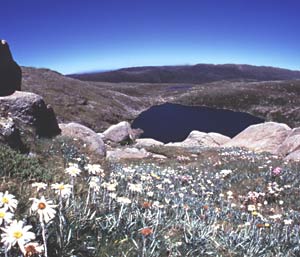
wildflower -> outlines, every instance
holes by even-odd
[[[272,174],[275,176],[279,176],[281,174],[282,170],[280,167],[276,167],[276,168],[272,170]]]
[[[87,164],[85,167],[85,169],[87,169],[89,173],[90,174],[95,175],[103,173],[103,169],[102,169],[100,164]]]
[[[289,220],[283,220],[284,224],[287,225],[291,225],[293,221],[292,219],[287,219]]]
[[[112,192],[116,191],[116,188],[118,184],[116,183],[109,183],[106,182],[102,183],[102,185],[105,189],[106,187],[106,190]]]
[[[117,197],[117,202],[118,202],[122,204],[130,204],[131,202],[131,200],[129,198],[125,197]]]
[[[265,224],[260,223],[256,224],[257,229],[258,228],[262,228],[265,227]]]
[[[147,196],[149,197],[153,197],[154,196],[154,192],[150,191],[151,192],[147,192]]]
[[[113,199],[116,199],[117,198],[117,194],[115,193],[109,193],[109,197]]]
[[[77,164],[68,164],[70,165],[67,169],[66,167],[65,173],[69,174],[71,177],[75,177],[79,175],[81,171],[78,166]]]
[[[225,169],[220,171],[220,176],[221,174],[223,178],[224,178],[231,174],[232,172],[232,170],[227,170]]]
[[[37,255],[41,255],[44,251],[44,247],[35,242],[31,242],[33,243],[28,243],[24,245],[24,251],[23,253],[25,257],[35,256]]]
[[[45,190],[47,186],[47,184],[42,182],[36,182],[32,184],[32,187],[36,187],[38,189],[36,189],[38,193],[40,190]]]
[[[142,203],[141,206],[142,208],[146,209],[151,208],[152,204],[153,203],[149,202],[146,201]]]
[[[151,228],[147,227],[146,228],[142,228],[140,231],[140,233],[144,236],[148,236],[152,234],[153,232],[153,230]]]
[[[154,201],[152,205],[154,208],[162,208],[165,206],[163,205],[158,201]]]
[[[1,208],[0,211],[0,224],[1,226],[4,220],[7,223],[11,223],[13,215],[12,213],[7,211],[7,208],[3,207],[5,208]]]
[[[54,208],[57,206],[52,204],[52,201],[46,201],[43,195],[41,198],[41,199],[32,198],[29,200],[33,200],[33,203],[31,207],[31,211],[36,212],[38,213],[41,223],[43,220],[46,224],[47,223],[52,219],[55,217],[56,211],[52,208]]]
[[[255,211],[256,210],[256,206],[254,205],[248,205],[248,207],[247,208],[249,212]]]
[[[254,210],[252,213],[253,216],[257,216],[259,213],[258,212]]]
[[[150,175],[152,175],[150,176],[158,180],[161,178],[156,174],[152,172]]]
[[[28,231],[33,227],[29,225],[25,226],[23,225],[25,224],[21,221],[13,220],[11,224],[5,228],[1,228],[1,229],[4,233],[1,234],[2,239],[1,241],[7,248],[7,250],[10,250],[12,246],[13,246],[17,243],[22,252],[26,252],[24,247],[26,242],[28,242],[31,240],[35,239],[35,233]]]
[[[136,192],[141,193],[143,188],[142,189],[142,184],[137,184],[129,183],[129,190],[133,192]]]
[[[68,197],[72,192],[72,186],[68,184],[58,183],[56,183],[51,185],[52,189],[54,189],[55,190],[57,194],[61,195],[63,197]]]
[[[12,212],[16,209],[18,202],[15,198],[15,196],[11,194],[7,193],[9,192],[7,190],[4,195],[1,191],[0,194],[0,207],[4,206],[5,207],[10,208],[8,209]]]
[[[270,219],[274,219],[275,220],[283,218],[282,217],[282,215],[280,214],[277,214],[269,216]]]
[[[279,205],[283,205],[284,201],[282,200],[280,200],[279,203]]]
[[[270,226],[270,223],[266,223],[263,225],[267,228],[271,227]]]
[[[99,186],[100,181],[99,177],[93,176],[91,178],[90,176],[89,187],[95,191],[95,192],[99,192],[100,190],[100,184]]]

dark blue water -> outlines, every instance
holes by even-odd
[[[231,137],[233,137],[250,125],[264,122],[264,120],[246,113],[227,110],[203,107],[197,107],[185,106],[177,104],[166,103],[158,106],[154,106],[142,113],[133,121],[132,126],[134,128],[140,128],[144,130],[144,132],[140,138],[152,138],[165,143],[172,142],[178,142],[184,140],[192,130],[198,130],[204,132],[216,132]]]

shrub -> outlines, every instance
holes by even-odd
[[[13,178],[29,179],[42,180],[50,180],[51,176],[49,171],[42,167],[37,158],[21,154],[5,145],[0,144],[0,174],[3,178],[3,176]]]

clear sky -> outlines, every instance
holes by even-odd
[[[65,74],[67,73],[114,69],[123,67],[153,65],[169,65],[207,63],[237,63],[274,66],[292,69],[300,70],[300,0],[295,0],[2,0],[0,6],[0,38],[6,39],[9,43],[15,59],[20,65],[51,68]]]

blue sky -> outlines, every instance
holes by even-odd
[[[10,0],[1,2],[0,28],[0,38],[6,39],[9,43],[15,59],[19,64],[27,66],[51,68],[65,74],[77,72],[114,69],[123,67],[153,65],[169,65],[207,63],[237,63],[273,66],[300,70],[300,20],[299,16],[300,8],[300,1],[296,0],[162,0]]]

